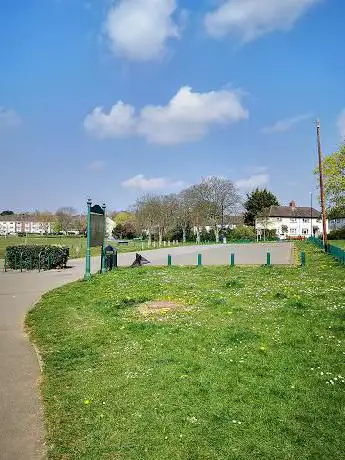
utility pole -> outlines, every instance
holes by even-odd
[[[317,143],[318,153],[319,167],[320,189],[320,193],[322,210],[323,232],[323,239],[324,249],[327,250],[328,241],[327,238],[327,228],[326,217],[325,196],[324,189],[323,172],[322,153],[321,149],[320,132],[320,122],[317,118],[316,124],[317,132]]]
[[[315,236],[313,234],[313,194],[314,193],[310,192],[310,221],[311,219],[310,226],[310,235],[311,237]]]

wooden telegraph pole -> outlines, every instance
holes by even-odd
[[[325,196],[324,189],[323,172],[322,153],[321,149],[320,132],[320,121],[318,120],[316,121],[317,133],[317,141],[318,153],[319,167],[320,189],[321,204],[322,208],[323,231],[323,239],[324,249],[327,250],[328,239],[327,238],[327,230],[326,215]]]

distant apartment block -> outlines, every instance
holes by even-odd
[[[17,216],[2,216],[0,219],[0,236],[12,235],[20,233],[37,234],[44,234],[52,232],[52,223],[37,220],[33,220],[32,217],[28,218],[25,218]]]

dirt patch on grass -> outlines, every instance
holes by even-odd
[[[162,300],[159,300],[155,301],[150,301],[139,305],[139,312],[142,314],[163,314],[173,310],[184,308],[184,305],[176,303],[177,302]]]

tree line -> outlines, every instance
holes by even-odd
[[[118,238],[126,238],[136,236],[145,236],[150,242],[153,237],[161,244],[163,239],[179,239],[185,242],[192,239],[197,242],[207,239],[218,242],[225,236],[229,237],[231,232],[233,238],[254,237],[254,225],[256,216],[265,208],[275,204],[279,204],[277,199],[270,191],[257,189],[247,194],[245,202],[234,183],[228,179],[220,177],[213,176],[203,178],[200,183],[191,185],[179,193],[163,194],[146,194],[138,198],[130,211],[122,212],[114,216],[116,227],[113,235]],[[238,226],[236,230],[229,230],[234,224]]]

